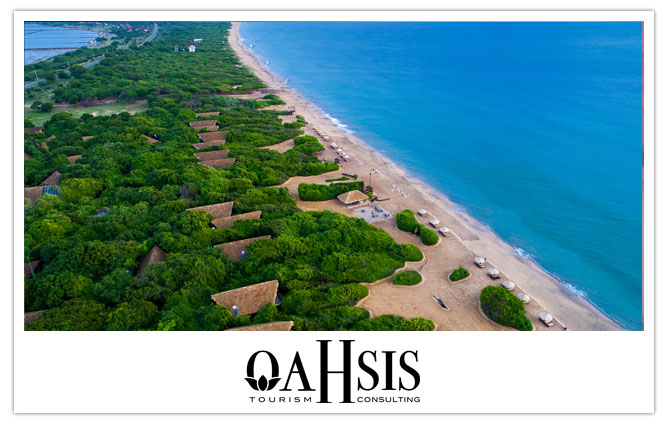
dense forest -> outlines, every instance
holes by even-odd
[[[278,116],[286,112],[257,109],[266,105],[282,103],[272,94],[258,100],[242,100],[224,95],[228,92],[246,92],[262,87],[261,82],[239,63],[226,43],[227,23],[161,23],[158,38],[140,48],[121,51],[108,47],[103,62],[89,69],[73,70],[67,84],[55,90],[58,101],[75,102],[85,99],[114,98],[147,98],[149,108],[144,113],[75,117],[66,112],[55,112],[39,132],[25,128],[25,187],[36,187],[57,170],[61,175],[55,190],[25,204],[25,263],[39,261],[25,278],[25,312],[43,311],[27,328],[34,330],[219,330],[280,320],[293,320],[295,330],[432,330],[433,322],[420,318],[406,320],[393,316],[370,318],[368,312],[354,305],[369,292],[360,282],[372,282],[391,275],[408,261],[419,261],[423,255],[414,245],[398,245],[388,234],[364,221],[328,211],[301,212],[285,188],[274,187],[293,176],[317,175],[339,169],[337,164],[321,161],[313,154],[325,149],[315,137],[301,136],[304,120],[283,124]],[[279,280],[277,304],[268,303],[257,314],[237,316],[211,299],[211,294],[272,280]],[[196,130],[188,125],[198,112],[213,112],[220,131],[228,131],[224,145],[197,150],[203,152],[225,149],[236,162],[220,170],[199,165],[193,145],[199,142]],[[188,208],[233,201],[232,215],[261,210],[261,218],[237,220],[228,229],[211,227],[212,215]],[[249,244],[247,255],[236,263],[214,245],[260,236],[272,237]],[[139,262],[156,246],[167,256],[138,273]],[[284,153],[259,148],[294,138],[295,147]],[[173,49],[195,38],[203,38],[194,54]],[[86,47],[72,54],[85,56]]]

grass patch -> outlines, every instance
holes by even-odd
[[[148,105],[131,102],[120,102],[88,107],[80,107],[62,109],[58,108],[54,108],[51,112],[44,113],[33,110],[29,108],[25,108],[25,118],[33,122],[35,126],[41,126],[55,114],[61,112],[71,113],[75,118],[79,118],[84,114],[90,114],[96,116],[105,116],[127,112],[131,114],[139,113],[148,109]]]
[[[533,327],[530,321],[526,316],[524,304],[520,299],[511,292],[505,288],[497,286],[487,286],[481,291],[480,298],[481,306],[484,313],[491,319],[497,323],[523,331],[532,331]]]
[[[393,280],[393,284],[410,286],[418,284],[422,281],[422,277],[418,271],[412,270],[406,270],[395,275]]]
[[[465,268],[461,265],[451,273],[449,277],[452,282],[456,282],[467,278],[470,277],[471,273]]]

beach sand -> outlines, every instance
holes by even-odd
[[[306,134],[318,137],[314,127],[330,137],[331,141],[320,140],[327,149],[320,157],[333,162],[337,153],[329,147],[332,141],[342,147],[351,160],[342,164],[341,170],[313,177],[294,177],[282,185],[297,197],[297,185],[302,182],[325,184],[325,179],[341,177],[341,173],[356,174],[369,186],[369,180],[380,199],[390,199],[378,203],[394,215],[405,209],[419,210],[424,208],[430,213],[424,217],[416,216],[421,223],[427,225],[432,218],[440,219],[440,225],[452,230],[448,237],[442,237],[439,245],[429,247],[422,244],[417,236],[398,230],[394,217],[372,224],[383,229],[399,243],[414,243],[423,253],[426,259],[417,263],[409,263],[409,267],[421,271],[424,281],[416,286],[392,286],[392,277],[367,285],[371,294],[357,305],[375,315],[390,314],[409,318],[419,316],[431,319],[439,330],[512,330],[492,322],[481,312],[479,301],[480,290],[488,285],[499,285],[505,280],[512,280],[516,285],[515,294],[526,293],[533,299],[526,306],[528,316],[536,330],[620,330],[619,326],[588,302],[567,288],[530,259],[518,256],[514,248],[501,240],[493,231],[471,217],[458,205],[451,202],[445,195],[404,171],[363,141],[339,128],[315,105],[284,84],[264,67],[262,63],[242,44],[239,32],[239,23],[233,23],[228,40],[243,64],[247,66],[288,105],[296,107],[296,114],[302,115],[309,124],[303,128]],[[321,210],[326,208],[352,216],[352,211],[336,200],[322,202],[296,202],[302,210]],[[463,264],[473,275],[460,283],[451,283],[448,279],[449,272]],[[537,318],[540,311],[547,311],[555,317],[555,326],[548,328]],[[501,280],[493,280],[486,275],[488,267],[496,267],[502,274]],[[487,266],[482,270],[473,263],[475,255],[487,258]],[[440,307],[433,296],[437,296],[448,306],[447,310]],[[257,92],[239,97],[256,98],[264,96]]]

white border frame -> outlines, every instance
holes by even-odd
[[[14,12],[14,238],[14,411],[22,413],[68,413],[79,412],[166,413],[348,412],[517,413],[522,412],[599,413],[654,412],[654,90],[654,12],[620,11],[479,11],[329,11],[202,11],[194,12],[122,11],[102,12],[54,11],[50,12]],[[258,21],[262,20],[431,21],[644,21],[644,165],[643,250],[644,330],[636,332],[571,332],[563,334],[529,334],[488,332],[378,333],[304,332],[293,334],[255,332],[251,341],[246,335],[209,332],[166,333],[64,332],[24,332],[22,316],[23,286],[22,268],[23,236],[22,159],[23,133],[22,112],[23,22],[39,20],[98,20]],[[425,378],[421,387],[422,403],[411,407],[367,405],[254,406],[239,398],[237,390],[248,390],[242,372],[248,356],[257,349],[259,340],[278,355],[300,347],[307,354],[315,339],[341,339],[353,337],[366,347],[387,348],[398,342],[406,349],[419,349],[421,355],[420,370]],[[494,382],[505,384],[506,397],[484,387],[490,377],[479,368],[497,360],[499,349],[513,352],[517,361],[496,374]],[[516,375],[520,368],[539,381],[524,381]],[[549,384],[551,397],[546,398],[537,387]],[[439,364],[443,356],[449,359],[445,368]],[[542,355],[549,354],[552,362],[546,362]]]

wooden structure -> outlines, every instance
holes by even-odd
[[[198,149],[202,149],[217,146],[223,145],[226,141],[212,141],[208,142],[204,142],[200,143],[192,144],[193,148]]]
[[[43,127],[29,127],[24,129],[32,133],[36,133],[43,132]]]
[[[201,130],[217,131],[218,130],[217,121],[215,120],[206,120],[202,121],[195,121],[189,122],[189,126],[196,129]]]
[[[369,199],[365,194],[358,190],[353,190],[348,192],[341,194],[337,196],[338,200],[346,205],[359,204],[363,203]]]
[[[228,131],[219,131],[215,132],[210,132],[198,133],[197,135],[200,141],[200,142],[204,142],[219,141],[225,142]]]
[[[275,302],[279,284],[278,280],[273,280],[218,293],[211,296],[212,300],[217,304],[228,308],[234,315],[239,316],[256,313],[262,309],[266,304]]]
[[[219,111],[215,111],[211,112],[196,113],[196,118],[203,117],[207,117],[218,116],[220,112]]]
[[[155,245],[148,253],[148,254],[144,256],[140,262],[138,269],[137,267],[136,275],[141,274],[149,265],[160,262],[164,261],[166,258],[166,253],[162,249]]]
[[[263,236],[246,239],[216,245],[213,247],[222,249],[222,254],[228,257],[235,262],[239,261],[243,259],[247,253],[247,247],[255,242],[259,240],[267,239],[271,239],[270,235]]]
[[[256,219],[260,219],[262,211],[254,211],[237,215],[214,219],[210,222],[218,229],[223,229],[231,227],[237,220]]]
[[[230,150],[218,150],[216,151],[198,152],[192,153],[196,158],[201,161],[218,160],[226,158]]]
[[[290,331],[294,325],[293,321],[277,321],[251,325],[240,327],[227,329],[227,331]]]
[[[196,207],[187,209],[189,211],[203,211],[207,213],[213,215],[214,219],[226,217],[230,216],[231,214],[234,202],[230,201],[231,202],[226,202],[215,204]]]
[[[56,185],[60,183],[61,181],[62,174],[60,173],[61,172],[55,171],[40,184],[43,186],[52,185]]]
[[[231,165],[235,163],[236,159],[237,158],[226,158],[224,159],[208,160],[197,162],[201,165],[206,167],[210,167],[215,169],[219,169],[224,168]]]

